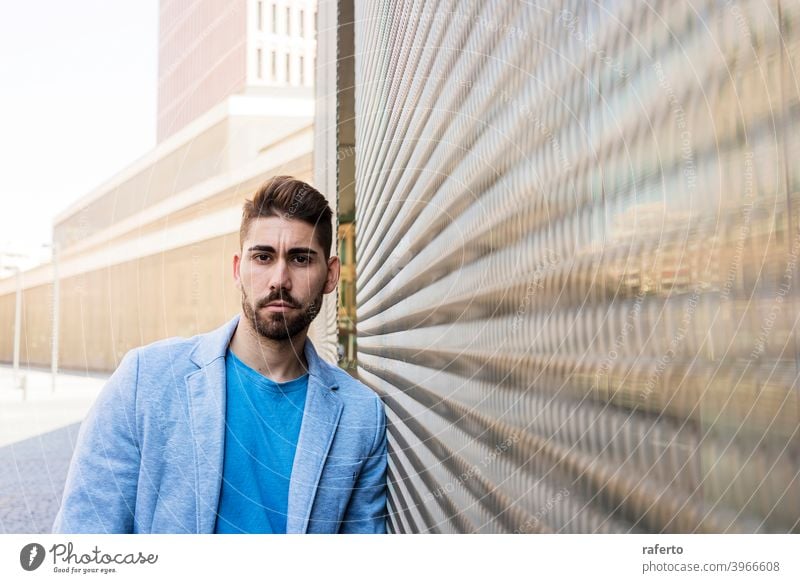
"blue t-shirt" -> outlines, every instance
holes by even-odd
[[[223,476],[215,533],[286,533],[289,482],[302,420],[308,384],[308,374],[287,382],[276,383],[246,365],[229,350],[226,354],[226,393],[227,397]]]

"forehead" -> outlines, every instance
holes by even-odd
[[[317,240],[314,226],[302,220],[288,219],[281,217],[260,217],[252,220],[249,226],[244,242],[244,251],[255,245],[264,246],[268,245],[280,251],[295,247],[310,247],[321,252],[322,249]]]

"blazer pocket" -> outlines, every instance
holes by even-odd
[[[356,482],[359,475],[361,467],[361,461],[340,463],[330,462],[326,463],[323,473],[324,480],[332,487],[350,487]]]

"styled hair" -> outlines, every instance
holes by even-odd
[[[326,261],[330,256],[332,241],[332,211],[325,197],[309,184],[289,176],[275,176],[263,183],[256,193],[252,200],[246,200],[244,204],[240,229],[240,248],[242,248],[251,222],[256,218],[273,217],[301,220],[313,226],[317,241],[323,249]]]

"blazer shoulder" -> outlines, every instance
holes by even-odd
[[[166,356],[171,353],[175,353],[179,354],[183,352],[190,353],[192,349],[196,346],[198,336],[189,338],[183,337],[174,337],[163,339],[141,346],[136,349],[142,357]]]
[[[370,403],[376,401],[380,401],[380,397],[377,392],[336,365],[326,363],[326,365],[332,373],[337,383],[339,395],[347,399]]]
[[[173,337],[156,341],[135,349],[138,353],[141,371],[158,373],[162,367],[168,367],[172,369],[184,367],[193,367],[190,356],[197,345],[202,334],[190,337]]]

